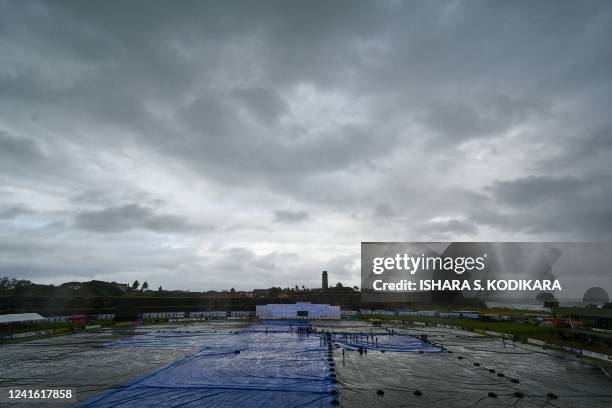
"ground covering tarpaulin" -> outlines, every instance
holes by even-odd
[[[444,350],[439,346],[435,346],[412,336],[406,335],[376,334],[362,333],[341,333],[333,336],[334,343],[348,350],[355,350],[362,349],[393,352],[439,352]]]
[[[214,407],[282,407],[286,406],[301,407],[330,407],[335,398],[335,386],[328,358],[327,346],[320,335],[294,332],[240,332],[228,334],[180,334],[156,333],[106,345],[110,347],[147,347],[147,342],[158,347],[165,342],[184,341],[194,342],[199,335],[203,346],[198,352],[81,405],[83,407]]]
[[[156,332],[145,333],[122,339],[109,343],[100,345],[99,347],[108,348],[127,348],[140,347],[163,348],[192,347],[197,348],[220,347],[227,341],[228,334],[224,333],[179,331],[154,331]]]
[[[385,352],[358,353],[354,351],[336,355],[336,369],[339,387],[339,399],[341,406],[349,408],[400,407],[471,408],[588,408],[612,407],[612,380],[607,374],[587,361],[568,354],[506,341],[469,332],[429,327],[403,329],[399,326],[394,326],[396,334],[426,335],[430,341],[444,345],[446,351],[437,353]]]
[[[434,344],[443,344],[445,351],[436,353],[367,351],[363,353],[333,347],[339,403],[346,408],[399,407],[405,406],[449,408],[507,407],[524,408],[589,408],[612,407],[612,379],[609,367],[570,354],[502,340],[498,338],[441,327],[398,325],[376,327],[361,321],[311,321],[312,329],[317,331],[303,347],[320,347],[320,331],[332,331],[336,334],[366,333],[378,336],[378,340],[391,332],[414,337],[426,336]],[[304,332],[297,325],[284,328],[276,322],[269,324],[251,324],[240,321],[208,321],[183,324],[168,324],[96,330],[0,345],[0,379],[4,387],[74,388],[79,402],[90,401],[86,406],[138,406],[179,405],[186,399],[186,406],[237,405],[249,407],[259,405],[298,406],[304,401],[316,400],[304,406],[328,405],[327,400],[309,391],[296,398],[284,388],[279,391],[255,391],[252,387],[247,394],[232,382],[229,389],[194,377],[194,384],[169,383],[158,389],[132,388],[147,373],[153,377],[171,362],[181,363],[186,356],[210,352],[222,346],[232,349],[225,339],[245,331],[263,336],[274,327],[297,339]],[[276,347],[287,358],[273,358],[279,370],[286,371],[286,361],[304,355],[300,353],[289,354],[284,347]],[[38,408],[54,404],[23,400],[9,405],[25,408]],[[221,372],[213,361],[233,361],[211,355],[206,358],[213,373]],[[286,340],[273,332],[264,339],[269,343]],[[241,368],[241,375],[260,375],[258,370]],[[259,365],[269,371],[275,370],[274,365]],[[143,392],[140,403],[134,392]],[[209,389],[197,389],[199,381]],[[164,398],[163,387],[169,390]]]

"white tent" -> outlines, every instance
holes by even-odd
[[[8,314],[0,315],[0,324],[6,324],[24,322],[28,322],[41,321],[46,319],[37,313],[21,313],[19,314]]]

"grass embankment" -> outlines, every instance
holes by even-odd
[[[511,335],[518,341],[526,342],[528,338],[536,339],[551,344],[570,347],[587,350],[604,354],[612,355],[612,350],[604,345],[586,342],[580,342],[567,339],[570,329],[513,322],[491,322],[478,320],[451,318],[429,317],[405,316],[367,315],[358,315],[363,319],[398,320],[404,321],[408,323],[415,322],[421,322],[432,325],[439,324],[453,325],[479,332],[492,331]],[[487,313],[495,313],[488,310]]]

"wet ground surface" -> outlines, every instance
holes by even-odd
[[[388,353],[374,352],[362,353],[335,351],[341,404],[346,407],[394,406],[441,407],[612,407],[612,379],[596,366],[564,353],[547,351],[533,347],[462,331],[438,328],[410,329],[395,325],[394,332],[416,336],[426,335],[430,341],[444,346],[447,351],[440,353]]]
[[[83,402],[105,391],[110,390],[160,367],[198,351],[202,346],[201,341],[192,336],[177,340],[172,347],[150,344],[150,347],[105,347],[107,343],[115,344],[122,341],[138,343],[153,334],[168,332],[179,332],[188,330],[195,333],[227,333],[243,328],[246,324],[239,322],[207,322],[187,326],[177,324],[146,326],[65,335],[10,344],[0,345],[0,387],[15,386],[33,388],[55,388],[67,387],[76,389],[78,402]],[[6,405],[0,402],[0,406],[39,407],[53,405],[49,403],[23,401]]]
[[[382,351],[376,347],[386,344],[396,347],[401,343],[400,336],[390,339],[387,331],[361,322],[315,322],[317,331],[334,331],[337,342],[351,345],[345,351],[336,344],[333,351],[341,406],[348,407],[397,406],[438,407],[612,407],[612,379],[595,366],[564,353],[543,350],[521,344],[504,343],[499,339],[451,329],[393,327],[395,333],[416,336],[426,335],[431,342],[443,345],[447,351],[420,353],[418,347],[407,352]],[[32,340],[20,343],[0,345],[0,386],[41,387],[65,387],[76,388],[79,402],[90,400],[159,368],[190,356],[206,347],[206,342],[217,337],[210,334],[230,335],[238,331],[269,331],[270,336],[285,329],[226,321],[220,322],[146,326],[133,329],[107,330]],[[364,337],[371,344],[366,353],[355,350]],[[51,404],[22,402],[10,405],[41,407]],[[171,342],[166,341],[165,335],[173,337]],[[406,337],[411,345],[415,339]]]

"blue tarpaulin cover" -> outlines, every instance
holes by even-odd
[[[330,407],[335,397],[332,393],[336,386],[332,381],[327,355],[327,347],[319,334],[309,334],[288,331],[283,333],[254,331],[227,334],[195,333],[156,333],[111,343],[107,347],[158,347],[171,346],[176,342],[192,344],[200,340],[202,346],[199,351],[88,402],[83,403],[81,407],[256,407]]]
[[[406,335],[390,335],[380,334],[374,335],[354,333],[352,334],[337,334],[333,336],[334,343],[348,350],[356,350],[360,348],[364,349],[394,352],[438,352],[442,351],[441,347],[430,344],[412,336]]]

